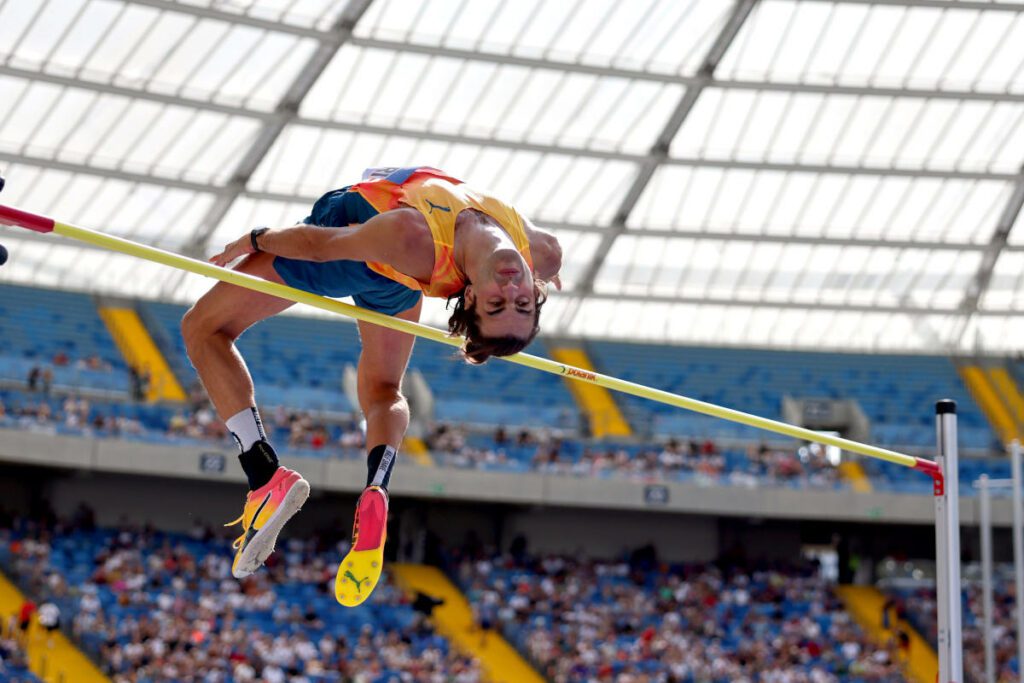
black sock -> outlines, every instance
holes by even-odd
[[[250,490],[255,490],[267,484],[271,479],[279,466],[278,456],[268,442],[264,440],[258,440],[250,448],[239,455],[239,460],[248,479]]]
[[[372,448],[368,454],[367,459],[368,472],[366,487],[373,485],[379,486],[386,491],[388,486],[397,455],[396,449],[387,445],[379,445]]]

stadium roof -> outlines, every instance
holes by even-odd
[[[434,165],[499,193],[558,234],[566,255],[563,293],[553,296],[544,319],[546,333],[696,343],[927,351],[1021,349],[1024,332],[1024,230],[1020,210],[1024,194],[1024,2],[973,0],[585,0],[6,0],[0,2],[0,165],[9,182],[1,201],[192,255],[202,255],[258,224],[292,224],[306,215],[309,203],[326,190],[352,182],[366,166]],[[137,260],[2,228],[12,256],[0,280],[190,301],[209,282]],[[443,307],[435,301],[426,320],[442,323]]]

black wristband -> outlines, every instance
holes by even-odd
[[[262,252],[257,243],[257,238],[269,231],[269,227],[257,227],[252,230],[250,234],[250,239],[252,248],[254,253]]]

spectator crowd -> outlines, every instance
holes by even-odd
[[[780,683],[821,683],[843,680],[890,682],[905,681],[897,648],[875,646],[850,619],[824,580],[809,566],[722,567],[703,564],[667,568],[657,563],[604,562],[555,557],[526,559],[503,556],[461,562],[460,577],[483,625],[499,627],[526,652],[548,679],[560,683],[572,681],[654,681],[731,683],[749,681]]]
[[[995,680],[999,683],[1016,683],[1019,679],[1017,668],[1016,620],[1015,611],[1017,603],[1013,581],[1000,580],[995,582],[993,594],[993,623],[992,638],[995,656]],[[969,680],[986,681],[985,670],[982,589],[977,582],[965,582],[963,589],[964,604],[967,612],[962,627],[965,677]],[[934,586],[911,589],[895,590],[900,604],[905,606],[909,622],[927,639],[934,645],[937,638],[937,606]]]
[[[462,426],[440,423],[435,426],[425,441],[437,459],[449,466],[474,469],[495,469],[516,468],[550,474],[586,477],[625,476],[642,479],[693,479],[700,482],[752,486],[766,483],[812,487],[834,487],[839,481],[839,471],[827,460],[824,449],[815,444],[798,448],[779,448],[761,444],[727,451],[710,439],[696,440],[669,439],[658,445],[585,443],[563,438],[544,430],[519,429],[513,435],[500,426],[488,439],[469,434]]]
[[[224,544],[210,540],[200,527],[190,538],[163,534],[149,529],[121,529],[113,533],[72,527],[54,529],[53,535],[36,527],[7,533],[12,570],[38,594],[50,596],[71,614],[70,633],[98,658],[115,683],[155,681],[313,683],[318,681],[476,683],[481,679],[478,663],[451,650],[424,615],[414,612],[404,594],[387,582],[376,589],[369,610],[396,615],[390,624],[368,616],[360,626],[352,624],[352,612],[335,604],[332,590],[337,560],[348,548],[319,548],[317,540],[288,542],[284,550],[272,556],[266,569],[239,582],[230,575],[231,554]],[[82,553],[88,554],[85,580],[78,586],[65,579]]]

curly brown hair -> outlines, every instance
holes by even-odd
[[[534,278],[535,309],[533,328],[527,337],[518,337],[510,335],[496,337],[487,337],[481,333],[479,325],[480,317],[475,308],[475,304],[471,307],[466,307],[465,296],[465,288],[459,293],[449,297],[446,309],[454,305],[448,324],[450,337],[463,336],[465,340],[460,351],[461,355],[466,362],[476,365],[482,364],[493,356],[507,356],[520,352],[531,343],[539,331],[539,322],[541,310],[547,298],[547,287],[544,281]]]

